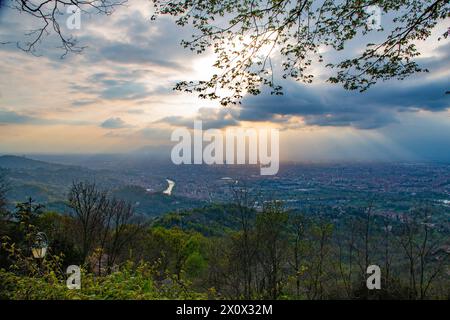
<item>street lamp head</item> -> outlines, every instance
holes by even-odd
[[[42,259],[45,257],[48,247],[48,240],[46,235],[42,232],[38,232],[36,235],[34,242],[31,249],[33,257],[36,259]]]

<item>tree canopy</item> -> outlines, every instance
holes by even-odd
[[[223,105],[239,102],[246,93],[256,95],[261,93],[261,84],[270,87],[272,94],[282,94],[282,87],[275,81],[273,58],[278,56],[282,78],[288,78],[307,83],[312,83],[314,76],[311,66],[316,63],[325,63],[326,67],[333,69],[334,73],[328,78],[328,82],[341,84],[346,89],[364,91],[380,80],[385,80],[393,78],[402,79],[416,72],[427,71],[419,66],[414,60],[420,53],[416,48],[417,41],[427,39],[431,34],[438,21],[449,17],[450,3],[444,0],[433,1],[413,0],[404,1],[368,0],[349,0],[345,1],[325,0],[235,0],[216,1],[206,0],[174,1],[154,0],[157,15],[171,15],[177,17],[176,23],[181,26],[191,25],[199,32],[191,39],[183,41],[184,46],[198,53],[204,52],[211,47],[218,56],[214,66],[218,68],[219,72],[206,81],[181,81],[175,89],[190,92],[198,92],[201,98],[220,99]],[[382,36],[378,43],[367,42],[363,51],[337,62],[324,62],[323,49],[327,48],[336,51],[343,51],[352,39],[365,40],[371,32],[379,32]],[[373,5],[378,7],[385,20],[378,29],[373,27]],[[219,96],[219,89],[225,89],[227,94]],[[441,36],[448,38],[448,31]]]
[[[173,16],[180,27],[190,26],[195,30],[192,38],[183,40],[182,45],[199,54],[212,50],[216,55],[214,66],[217,71],[210,79],[197,81],[181,81],[176,85],[175,90],[197,93],[201,98],[219,100],[221,104],[240,103],[245,94],[259,95],[264,87],[269,87],[272,94],[279,95],[283,93],[282,87],[277,79],[283,78],[311,84],[314,77],[313,67],[320,64],[332,71],[327,77],[328,82],[342,85],[345,89],[364,91],[377,82],[390,79],[403,79],[415,73],[428,71],[417,63],[417,58],[420,54],[416,44],[430,37],[436,25],[450,16],[450,3],[445,0],[338,0],[152,0],[155,10],[154,19],[159,16]],[[94,9],[99,13],[110,14],[116,6],[125,3],[119,0],[83,1],[72,0],[67,2],[62,0],[35,1],[31,0],[11,0],[5,4],[43,21],[42,27],[29,34],[33,39],[22,49],[32,52],[43,36],[52,30],[58,34],[65,52],[78,52],[82,49],[72,37],[64,34],[55,17],[66,6],[75,5],[82,10]],[[346,53],[337,61],[327,61],[323,53],[327,50]],[[375,7],[383,18],[379,28],[373,28],[374,11]],[[364,50],[350,50],[353,39],[364,45]],[[448,38],[448,29],[441,37]]]

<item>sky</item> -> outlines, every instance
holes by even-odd
[[[297,161],[401,160],[408,161],[450,161],[450,95],[445,95],[450,83],[450,39],[436,40],[450,25],[449,20],[439,23],[428,40],[417,45],[422,53],[417,60],[420,65],[429,69],[429,73],[415,75],[403,81],[395,80],[379,83],[364,93],[346,91],[339,86],[326,83],[327,70],[321,65],[312,65],[318,79],[312,84],[305,85],[289,80],[282,82],[285,92],[283,96],[272,96],[266,92],[256,97],[245,97],[241,106],[225,109],[216,102],[198,99],[196,96],[171,90],[177,81],[206,79],[213,71],[214,54],[197,55],[180,46],[180,41],[191,37],[191,29],[177,27],[172,19],[163,17],[151,22],[152,10],[150,1],[137,0],[117,9],[111,16],[81,14],[81,29],[71,31],[85,48],[82,54],[70,54],[63,59],[55,37],[50,34],[39,46],[36,56],[18,50],[15,41],[26,41],[24,34],[34,26],[31,18],[5,8],[0,11],[0,42],[14,42],[0,45],[0,154],[55,153],[110,153],[131,152],[146,148],[170,144],[171,131],[179,127],[191,127],[194,120],[202,120],[205,127],[219,129],[236,126],[261,128],[272,127],[280,129],[280,151],[282,160]],[[361,50],[357,42],[349,46],[350,53]]]

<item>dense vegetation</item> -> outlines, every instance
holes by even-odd
[[[301,211],[286,210],[281,202],[257,202],[250,190],[240,185],[232,185],[231,190],[232,198],[229,204],[216,204],[197,209],[170,213],[151,221],[135,214],[133,206],[90,183],[85,182],[72,184],[67,201],[72,213],[64,214],[48,211],[31,199],[23,203],[17,203],[15,210],[7,210],[5,194],[6,186],[1,183],[0,194],[2,247],[0,257],[0,298],[5,299],[291,299],[449,299],[450,285],[448,277],[448,221],[437,214],[432,206],[419,207],[398,215],[389,217],[378,215],[371,204],[364,207],[345,210],[325,207]],[[49,239],[49,250],[44,260],[33,259],[30,250],[37,232],[45,232]],[[366,286],[366,268],[372,264],[380,265],[382,272],[382,290],[368,290]],[[73,264],[82,266],[81,290],[69,290],[66,286],[66,267]]]

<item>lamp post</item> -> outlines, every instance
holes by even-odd
[[[38,232],[35,237],[33,244],[31,248],[32,254],[34,258],[39,260],[40,261],[44,258],[47,252],[48,246],[48,239],[45,233],[41,232]]]

